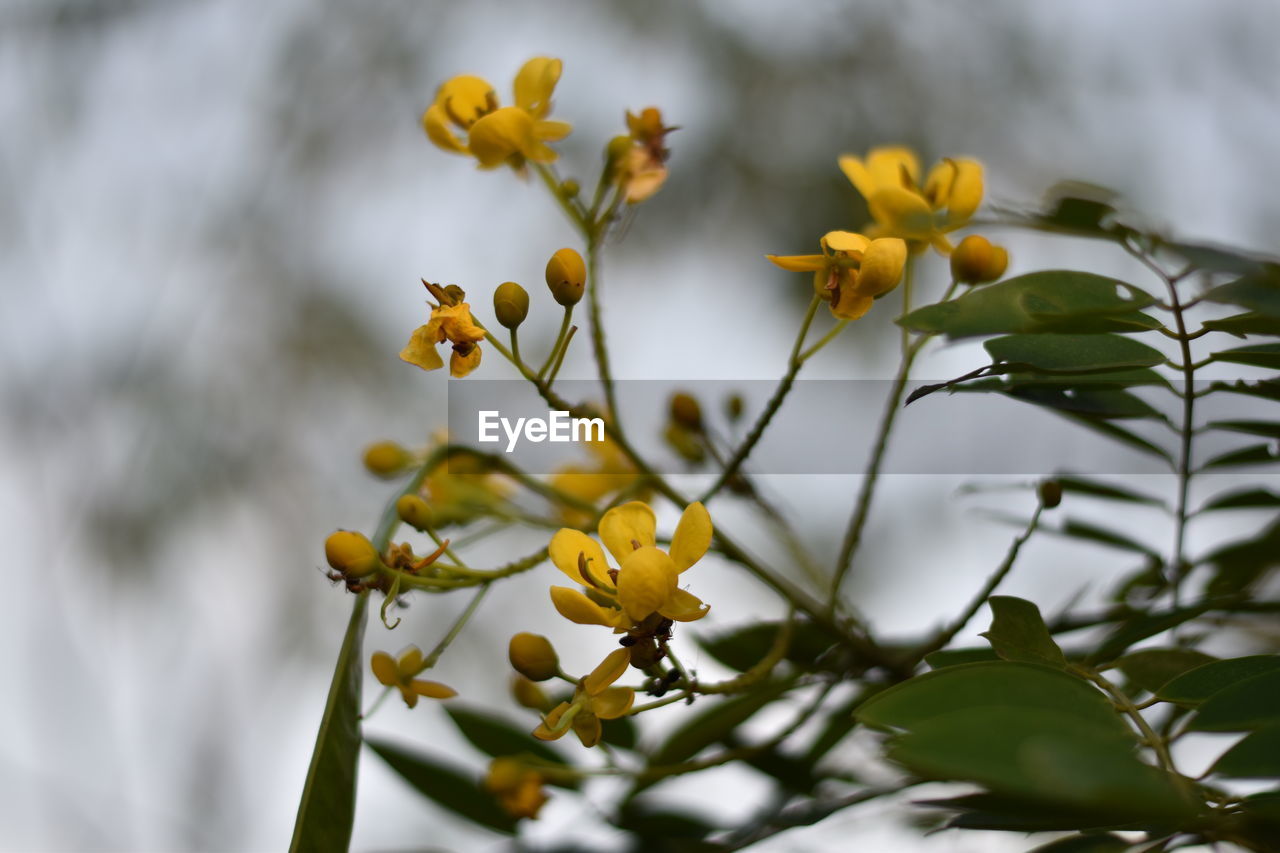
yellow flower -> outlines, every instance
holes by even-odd
[[[384,685],[398,688],[406,704],[411,708],[415,707],[420,696],[436,699],[446,699],[457,695],[456,691],[446,685],[437,682],[416,678],[417,674],[423,670],[423,656],[421,650],[414,646],[410,646],[402,652],[397,660],[387,653],[382,651],[375,652],[371,659],[371,668],[378,681]]]
[[[875,299],[895,288],[901,279],[908,250],[903,240],[893,237],[869,238],[852,232],[832,231],[823,236],[820,242],[824,254],[816,255],[786,256],[766,255],[775,265],[790,271],[814,271],[814,287],[817,294],[829,303],[832,314],[839,318],[849,320],[857,319],[866,314]]]
[[[654,107],[648,107],[637,115],[627,111],[626,119],[632,142],[623,156],[619,158],[617,180],[623,191],[625,201],[629,204],[639,203],[653,196],[666,181],[668,174],[666,162],[671,153],[665,146],[665,135],[679,128],[664,126],[661,111]]]
[[[622,717],[632,708],[636,694],[631,687],[610,687],[626,671],[630,661],[630,651],[623,647],[609,654],[591,673],[579,680],[571,701],[563,702],[550,712],[531,734],[542,740],[556,740],[572,728],[584,746],[591,747],[599,742],[602,732],[600,721]]]
[[[549,798],[543,787],[543,778],[538,771],[526,765],[517,758],[499,757],[492,761],[483,784],[485,789],[496,796],[504,810],[515,818],[536,818],[541,807]]]
[[[437,345],[446,341],[451,341],[453,351],[450,358],[450,374],[459,378],[469,375],[481,362],[481,351],[477,343],[484,339],[486,331],[475,323],[468,304],[439,286],[423,281],[429,290],[441,303],[433,307],[428,323],[417,328],[400,354],[402,360],[428,370],[440,369],[444,363],[436,349]]]
[[[428,138],[441,149],[475,157],[481,168],[493,169],[506,163],[521,171],[526,161],[551,164],[559,155],[545,143],[563,139],[573,129],[567,122],[546,119],[551,109],[551,98],[563,68],[561,60],[538,56],[525,63],[515,77],[513,88],[515,106],[501,107],[492,86],[481,78],[469,75],[454,77],[440,86],[432,105],[423,113],[422,122]],[[464,140],[456,131],[464,132]]]
[[[614,628],[620,632],[635,628],[653,614],[676,621],[694,621],[705,616],[709,608],[695,596],[679,588],[679,575],[701,559],[711,544],[713,529],[709,515],[701,502],[687,506],[674,533],[669,554],[655,547],[656,519],[647,504],[635,501],[611,509],[600,519],[599,535],[620,567],[611,570],[601,546],[581,531],[567,528],[557,531],[548,548],[551,561],[573,581],[589,585],[595,601],[576,589],[554,586],[550,589],[553,603],[562,616],[578,624],[596,624]]]
[[[838,158],[840,168],[866,200],[870,212],[876,224],[867,234],[874,237],[899,237],[911,242],[913,251],[920,251],[928,243],[944,254],[953,249],[945,234],[964,226],[977,209],[983,197],[983,167],[972,159],[944,159],[931,169],[922,187],[919,183],[920,168],[917,156],[909,149],[901,147],[883,147],[870,150],[865,160],[848,154]]]

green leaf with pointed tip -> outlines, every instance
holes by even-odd
[[[1202,665],[1218,660],[1212,656],[1190,649],[1168,648],[1166,649],[1144,649],[1126,655],[1116,661],[1116,665],[1134,685],[1153,694],[1166,684],[1183,673]]]
[[[1155,555],[1159,554],[1154,549],[1147,545],[1124,535],[1080,520],[1068,519],[1057,532],[1067,537],[1081,539],[1145,555]]]
[[[1269,464],[1280,462],[1280,456],[1271,445],[1253,445],[1237,450],[1227,452],[1214,457],[1204,463],[1200,469],[1206,469],[1252,465]]]
[[[1031,663],[997,661],[955,665],[916,676],[868,699],[854,715],[866,725],[882,729],[912,729],[936,716],[966,709],[1000,707],[1030,711],[1038,709],[1060,710],[1105,731],[1128,731],[1104,695],[1082,680],[1062,670]]]
[[[463,736],[478,750],[492,757],[530,755],[552,764],[566,764],[564,758],[548,744],[533,737],[528,731],[515,727],[500,717],[485,711],[450,704],[445,706],[446,712]]]
[[[1238,509],[1273,508],[1280,507],[1280,496],[1270,490],[1258,488],[1253,488],[1234,491],[1216,496],[1201,507],[1199,511],[1203,512]]]
[[[482,789],[472,774],[419,751],[406,748],[383,739],[366,739],[366,744],[398,774],[421,794],[449,811],[486,828],[508,835],[515,831],[516,820],[504,811],[493,796]]]
[[[1198,705],[1223,690],[1255,676],[1280,669],[1280,655],[1255,655],[1212,662],[1193,669],[1161,687],[1157,694],[1158,698],[1164,701],[1191,706]]]
[[[1044,385],[1024,383],[1014,386],[1005,392],[1014,399],[1091,418],[1120,419],[1149,418],[1165,420],[1165,416],[1142,399],[1120,387],[1092,387],[1088,385]]]
[[[1054,332],[1065,333],[1092,333],[1122,331],[1141,331],[1159,327],[1159,322],[1139,311],[1155,301],[1144,291],[1119,281],[1085,272],[1050,270],[1019,276],[986,287],[976,288],[951,301],[922,307],[899,319],[898,324],[919,331],[945,334],[952,339],[993,334]]]
[[[1218,775],[1239,778],[1280,778],[1280,725],[1273,725],[1250,733],[1219,758],[1212,767],[1210,772]]]
[[[306,850],[345,850],[349,845],[354,818],[360,735],[362,676],[362,642],[369,594],[357,595],[338,656],[298,811],[290,847],[291,853]]]
[[[1214,361],[1256,366],[1267,368],[1280,368],[1280,344],[1258,344],[1211,353],[1210,358]]]
[[[1280,725],[1280,670],[1272,670],[1241,681],[1215,693],[1202,703],[1188,729],[1199,731],[1246,731],[1267,726]]]
[[[1103,639],[1099,645],[1087,658],[1088,662],[1093,664],[1106,662],[1116,659],[1134,645],[1150,637],[1154,636],[1200,616],[1212,609],[1211,604],[1201,604],[1195,606],[1155,614],[1141,613],[1120,623]]]
[[[1109,483],[1105,483],[1072,476],[1059,476],[1055,478],[1067,495],[1076,495],[1156,506],[1165,506],[1165,502],[1160,498]]]
[[[1052,638],[1036,604],[1023,599],[1009,596],[992,596],[987,600],[993,614],[991,629],[982,634],[991,644],[994,651],[1004,660],[1041,664],[1065,670],[1067,662],[1062,650]]]
[[[1112,334],[1016,334],[987,340],[983,346],[996,362],[1024,364],[1038,372],[1075,373],[1100,372],[1150,367],[1164,363],[1167,358],[1159,351],[1134,339]]]
[[[1280,438],[1280,423],[1264,421],[1244,420],[1212,421],[1205,426],[1211,428],[1269,438]]]
[[[1274,317],[1280,317],[1280,265],[1266,264],[1257,270],[1246,274],[1237,280],[1214,287],[1204,294],[1202,298],[1206,301],[1240,306],[1256,312]]]
[[[1214,331],[1224,332],[1241,337],[1252,335],[1280,335],[1280,317],[1272,316],[1255,312],[1247,312],[1242,314],[1216,319],[1207,320],[1202,324],[1204,328]]]

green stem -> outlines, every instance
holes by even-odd
[[[477,611],[481,603],[490,589],[491,582],[484,582],[479,588],[466,607],[445,635],[424,659],[421,667],[418,672],[426,671],[434,666],[447,648],[460,634],[468,622]]]
[[[561,325],[552,347],[548,353],[543,365],[535,376],[542,378],[555,362],[557,354],[563,345],[567,345],[565,339],[571,324],[573,305],[565,306],[564,314]],[[512,352],[515,356],[514,347]]]
[[[611,371],[602,320],[600,292],[601,285],[599,235],[594,233],[588,236],[587,249],[587,269],[588,281],[587,290],[588,310],[593,351],[603,389],[608,420],[615,424],[620,422],[613,377]]]
[[[577,330],[578,326],[571,326],[550,373],[547,378],[547,385],[552,385],[557,377],[566,355],[573,336]]]

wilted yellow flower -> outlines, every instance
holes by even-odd
[[[666,162],[671,153],[665,146],[665,136],[678,128],[665,126],[660,111],[653,106],[641,111],[638,115],[627,112],[626,117],[631,143],[618,157],[617,170],[617,180],[623,191],[624,200],[630,204],[642,202],[656,193],[666,181],[668,174]]]
[[[440,369],[444,363],[436,349],[437,345],[446,341],[451,342],[453,351],[450,360],[450,374],[459,378],[469,375],[481,362],[481,352],[478,343],[484,339],[486,331],[475,323],[468,304],[442,287],[423,281],[429,292],[439,300],[439,305],[433,307],[428,323],[417,328],[400,354],[402,360],[428,370]]]
[[[375,652],[371,659],[371,668],[378,681],[387,686],[399,688],[406,705],[411,708],[415,707],[420,696],[436,699],[446,699],[457,695],[456,691],[444,684],[414,677],[422,670],[423,654],[416,646],[410,646],[402,652],[397,660],[387,653],[382,651]]]
[[[492,761],[483,784],[485,789],[496,796],[504,810],[514,818],[536,818],[541,807],[549,798],[543,787],[543,778],[537,770],[512,757],[499,757]]]
[[[815,292],[829,303],[832,314],[839,318],[849,320],[857,319],[866,314],[875,299],[895,288],[901,279],[907,254],[906,244],[901,239],[890,237],[870,239],[860,234],[842,231],[832,231],[823,236],[820,242],[824,254],[816,255],[786,256],[766,255],[771,262],[787,271],[813,271]]]
[[[867,233],[873,237],[898,237],[912,242],[912,251],[920,251],[929,243],[942,253],[950,253],[952,246],[945,235],[963,226],[977,210],[983,195],[983,168],[976,160],[946,158],[932,168],[923,185],[919,185],[920,167],[916,153],[904,147],[873,148],[864,160],[851,155],[840,156],[838,163],[841,169],[865,199],[875,224]]]
[[[615,719],[625,715],[634,704],[635,692],[631,687],[610,687],[628,668],[630,661],[630,651],[624,647],[609,654],[591,673],[579,680],[571,701],[563,702],[550,712],[531,734],[542,740],[556,740],[572,728],[584,746],[591,747],[599,742],[602,732],[601,720]]]
[[[433,103],[423,114],[422,123],[429,139],[444,150],[475,157],[481,168],[492,169],[507,163],[518,170],[523,169],[525,162],[552,163],[558,154],[545,143],[562,139],[571,132],[571,124],[548,119],[552,95],[562,70],[562,60],[539,56],[526,62],[517,74],[513,86],[515,106],[501,107],[492,86],[482,78],[469,75],[454,77],[440,86]]]
[[[557,532],[548,547],[551,561],[572,580],[590,587],[596,601],[576,589],[554,586],[550,589],[553,603],[562,616],[578,624],[597,624],[625,632],[654,614],[676,621],[694,621],[705,616],[709,608],[695,596],[679,588],[679,575],[703,557],[711,544],[713,529],[709,515],[700,501],[687,506],[674,533],[669,554],[656,547],[656,519],[649,505],[635,501],[611,509],[600,519],[599,535],[620,568],[610,569],[602,547],[580,530],[565,528]]]

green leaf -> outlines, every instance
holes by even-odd
[[[1122,853],[1131,847],[1130,843],[1115,835],[1108,833],[1086,833],[1057,840],[1035,848],[1028,853]]]
[[[1209,581],[1205,590],[1212,595],[1228,595],[1243,592],[1263,578],[1267,572],[1280,564],[1280,519],[1251,538],[1227,544],[1200,558],[1198,562],[1214,566],[1218,571]]]
[[[1028,833],[1037,832],[1075,830],[1098,826],[1098,820],[1070,810],[1066,810],[1030,798],[981,792],[949,798],[913,801],[917,805],[958,810],[962,812],[947,823],[947,828],[980,829]]]
[[[637,749],[638,737],[637,728],[632,717],[626,716],[610,720],[601,720],[602,728],[602,741],[614,747],[629,750]]]
[[[707,702],[707,708],[674,731],[650,755],[649,766],[661,766],[679,763],[693,757],[704,749],[724,739],[763,707],[782,695],[786,688],[786,683],[775,683],[758,687],[752,692],[742,696],[718,701]]]
[[[1262,444],[1251,446],[1216,456],[1205,462],[1200,468],[1204,469],[1265,464],[1280,462],[1280,456],[1271,445]]]
[[[985,341],[984,347],[995,361],[1025,365],[1038,372],[1074,373],[1107,371],[1150,367],[1164,363],[1167,359],[1160,351],[1130,338],[1112,334],[1015,334]]]
[[[1210,359],[1215,361],[1271,368],[1280,368],[1280,344],[1256,344],[1224,351],[1211,353]]]
[[[354,817],[360,735],[360,707],[363,669],[361,652],[368,595],[363,593],[356,598],[339,653],[302,794],[290,847],[291,853],[306,850],[346,850],[350,841]]]
[[[673,841],[697,841],[720,828],[702,817],[688,812],[676,810],[640,799],[634,798],[623,804],[616,826],[635,834],[649,843],[644,849],[658,851],[712,849],[686,845],[671,845]],[[661,846],[653,847],[654,841]]]
[[[1210,244],[1205,244],[1177,241],[1166,241],[1160,246],[1176,252],[1198,269],[1237,274],[1257,273],[1263,268],[1264,260],[1241,250]]]
[[[925,657],[925,662],[934,670],[946,667],[975,662],[1001,660],[1000,656],[990,647],[977,648],[951,649],[931,653]]]
[[[1068,519],[1059,530],[1055,531],[1065,536],[1089,541],[1128,551],[1150,556],[1158,554],[1153,548],[1138,541],[1118,533],[1083,521]]]
[[[1216,421],[1208,423],[1206,427],[1270,438],[1280,438],[1280,423],[1264,421],[1242,420],[1228,420],[1226,421]]]
[[[993,615],[993,620],[990,630],[981,635],[987,638],[995,652],[1006,660],[1041,664],[1065,670],[1067,662],[1060,648],[1052,638],[1036,605],[1023,599],[1007,596],[993,596],[988,599]]]
[[[449,811],[484,827],[508,835],[515,831],[516,820],[505,812],[492,795],[482,789],[471,773],[443,762],[417,750],[411,750],[381,739],[366,739],[366,744],[398,774],[423,795]]]
[[[1209,772],[1223,776],[1239,778],[1280,778],[1280,726],[1270,726],[1250,733],[1219,758]]]
[[[1280,318],[1255,312],[1247,312],[1229,317],[1208,320],[1203,323],[1203,327],[1212,331],[1224,332],[1241,337],[1252,335],[1280,335]]]
[[[945,334],[951,339],[992,334],[1053,332],[1064,333],[1094,333],[1120,331],[1139,331],[1159,327],[1159,322],[1139,311],[1155,301],[1144,291],[1116,280],[1084,272],[1057,270],[1031,273],[981,288],[976,288],[951,301],[922,307],[899,319],[898,323],[913,330]]]
[[[1116,665],[1134,685],[1153,694],[1166,684],[1183,673],[1217,659],[1209,655],[1191,649],[1171,648],[1156,648],[1136,651],[1118,659]]]
[[[1111,732],[1126,732],[1127,728],[1117,715],[1109,701],[1097,690],[1082,680],[1062,670],[1029,663],[999,661],[955,665],[916,676],[868,699],[854,715],[861,723],[880,729],[912,729],[937,716],[967,709],[1002,707],[1030,712],[1039,709],[1055,710],[1070,714],[1077,720]]]
[[[1266,264],[1256,271],[1248,273],[1236,280],[1214,287],[1203,295],[1202,299],[1207,301],[1241,306],[1255,312],[1274,317],[1280,317],[1280,267],[1275,264]]]
[[[1202,604],[1194,606],[1155,614],[1141,613],[1118,624],[1088,657],[1088,662],[1094,664],[1113,660],[1137,643],[1198,617],[1212,609],[1212,604]]]
[[[1216,496],[1201,507],[1199,512],[1239,509],[1270,508],[1280,507],[1280,496],[1270,490],[1258,488],[1253,488],[1234,491]]]
[[[709,636],[695,638],[700,647],[722,664],[741,672],[755,666],[770,652],[778,632],[783,627],[783,622],[769,621],[755,623]],[[786,659],[802,671],[818,671],[823,669],[824,656],[839,642],[829,632],[812,622],[797,620],[794,625],[792,637]]]
[[[1059,476],[1055,478],[1062,487],[1065,494],[1086,496],[1125,502],[1139,503],[1155,506],[1165,506],[1165,502],[1159,498],[1108,483],[1104,483],[1072,476]]]
[[[1079,425],[1133,448],[1146,452],[1171,463],[1173,458],[1167,450],[1136,434],[1111,422],[1063,411],[1059,413]]]
[[[460,706],[452,703],[445,706],[446,712],[464,737],[478,750],[492,757],[529,755],[553,764],[565,764],[564,758],[548,744],[535,738],[526,731],[515,727],[500,717],[490,713]]]
[[[1123,419],[1145,418],[1166,419],[1164,415],[1140,398],[1119,387],[1092,387],[1088,385],[1039,384],[1021,383],[1009,388],[1005,393],[1012,398],[1044,407],[1061,410],[1092,418]]]
[[[1255,381],[1237,380],[1233,382],[1219,381],[1212,382],[1208,387],[1208,391],[1231,393],[1239,395],[1256,397],[1274,401],[1280,401],[1280,379],[1266,379]]]
[[[957,711],[936,717],[891,740],[887,757],[926,779],[972,781],[994,793],[1023,797],[1091,818],[1095,825],[1184,818],[1191,810],[1168,773],[1141,762],[1134,753],[1138,741],[1127,730],[1102,729],[1064,709],[1012,707],[986,707]]]
[[[1212,695],[1199,706],[1197,713],[1190,723],[1189,729],[1199,731],[1245,731],[1267,726],[1280,725],[1280,670],[1272,670],[1238,682]]]
[[[1280,655],[1256,655],[1222,660],[1200,666],[1180,676],[1158,690],[1157,697],[1161,700],[1189,706],[1198,705],[1221,691],[1258,675],[1280,669]]]

